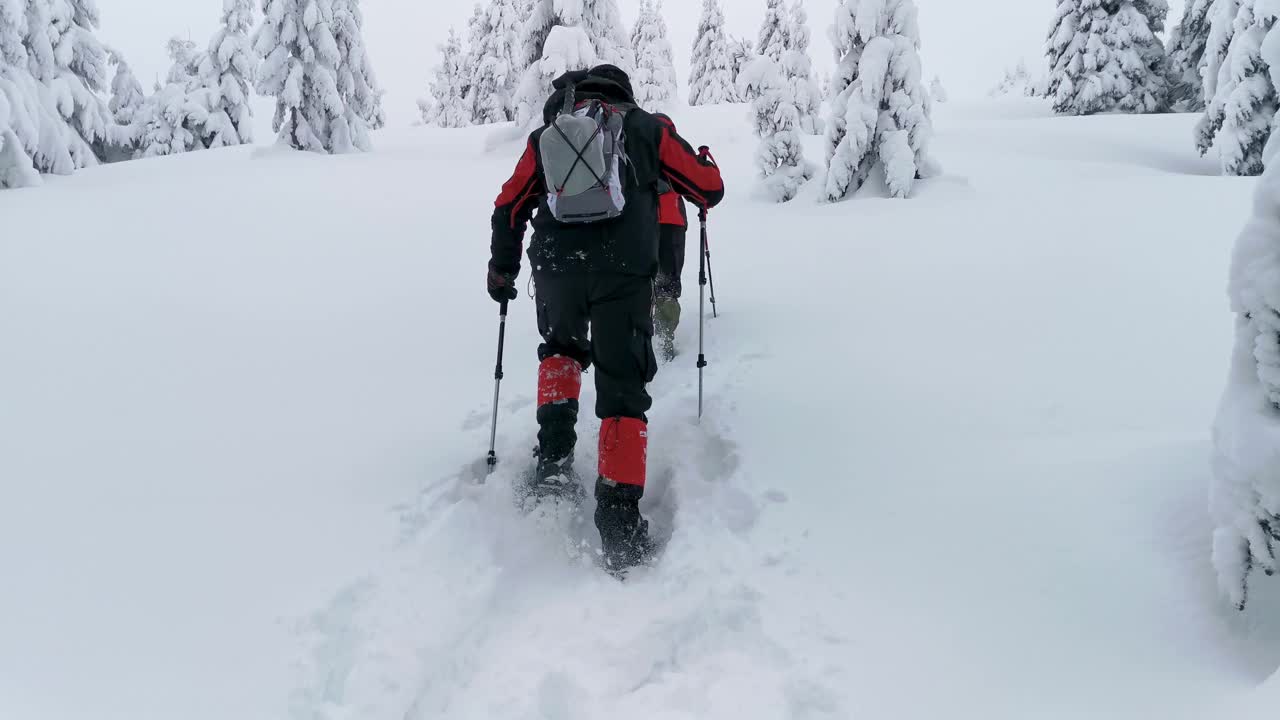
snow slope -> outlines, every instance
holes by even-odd
[[[535,327],[527,297],[514,304],[499,439],[504,464],[485,486],[471,482],[486,443],[496,311],[481,289],[490,200],[514,163],[519,144],[489,145],[487,130],[383,132],[372,155],[326,158],[247,148],[109,166],[0,197],[0,568],[0,717],[30,719],[408,718],[682,719],[1271,717],[1277,702],[1280,590],[1260,591],[1247,617],[1235,617],[1215,594],[1207,523],[1208,431],[1232,340],[1224,289],[1230,246],[1248,211],[1252,180],[1221,178],[1190,149],[1191,116],[1050,119],[1039,103],[1023,101],[939,107],[935,150],[946,171],[905,202],[871,198],[818,206],[815,185],[786,207],[763,202],[750,180],[753,147],[743,106],[682,112],[682,131],[717,150],[732,194],[711,221],[721,318],[709,322],[708,417],[697,424],[692,321],[681,329],[685,353],[656,380],[649,513],[670,542],[661,564],[622,585],[596,571],[578,541],[591,535],[565,517],[519,518],[508,489],[534,439]],[[583,421],[579,465],[592,467],[594,423]]]

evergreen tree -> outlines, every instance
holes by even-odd
[[[1214,527],[1212,557],[1221,588],[1239,610],[1244,610],[1256,585],[1280,571],[1280,455],[1275,451],[1280,444],[1280,168],[1269,166],[1257,186],[1253,215],[1237,241],[1232,256],[1229,291],[1236,333],[1228,381],[1212,431],[1215,449],[1213,464],[1214,476],[1209,495],[1209,508]]]
[[[731,78],[736,91],[741,72],[750,61],[755,58],[754,47],[751,40],[743,38],[729,38],[729,48],[731,68]]]
[[[28,58],[28,70],[35,83],[32,101],[43,107],[38,111],[41,139],[37,153],[32,155],[37,171],[66,174],[75,169],[97,164],[106,153],[112,140],[114,123],[105,96],[108,84],[106,51],[95,35],[100,20],[94,0],[28,0],[26,8],[26,28],[24,44]]]
[[[1168,110],[1168,63],[1163,46],[1154,33],[1162,30],[1167,10],[1166,0],[1059,0],[1046,47],[1051,69],[1050,86],[1055,111],[1062,114],[1084,115],[1105,112],[1151,113]]]
[[[146,97],[140,84],[129,65],[117,51],[108,49],[109,62],[117,68],[111,86],[112,92],[109,108],[117,125],[113,128],[114,144],[118,149],[117,155],[108,159],[113,161],[130,159],[137,154],[139,144],[145,125]]]
[[[821,93],[814,75],[809,50],[811,35],[808,25],[808,16],[804,6],[804,0],[796,0],[791,7],[785,36],[787,43],[781,64],[784,77],[791,87],[790,97],[795,102],[799,115],[800,129],[810,135],[821,134],[826,126],[821,117]]]
[[[1205,109],[1204,86],[1201,70],[1204,65],[1210,27],[1209,11],[1213,5],[1213,0],[1187,0],[1186,8],[1180,24],[1171,33],[1167,46],[1171,67],[1170,102],[1175,109],[1181,111],[1201,111]]]
[[[469,124],[477,124],[476,109],[480,102],[480,91],[477,72],[481,64],[485,38],[491,31],[489,24],[489,15],[478,1],[474,6],[472,17],[467,20],[467,42],[464,52],[464,65],[470,70],[464,79],[465,83],[463,91],[471,116]]]
[[[935,103],[946,103],[948,100],[948,96],[939,76],[935,75],[931,84],[930,93],[932,98]]]
[[[719,0],[703,0],[703,7],[694,43],[690,79],[691,90],[689,104],[694,106],[726,103],[736,101],[736,92],[732,81],[733,66],[726,36],[723,29],[724,19]]]
[[[1217,93],[1220,76],[1236,31],[1235,20],[1240,8],[1240,0],[1213,0],[1208,15],[1210,26],[1201,71],[1204,92],[1203,97],[1207,106]],[[1197,144],[1202,154],[1206,154],[1212,145],[1213,137],[1217,130],[1209,125],[1207,118],[1202,120],[1197,130]]]
[[[760,141],[756,158],[758,172],[772,198],[779,203],[792,200],[804,184],[814,176],[813,168],[804,160],[800,132],[800,113],[792,93],[793,87],[784,76],[778,63],[765,55],[756,58],[743,69],[739,81],[739,94],[752,97],[754,130]]]
[[[141,86],[130,66],[118,52],[111,50],[109,54],[110,62],[117,68],[112,83],[112,93],[109,108],[118,125],[131,126],[145,100],[145,95]]]
[[[672,47],[667,39],[667,26],[661,15],[662,5],[660,0],[656,7],[651,0],[642,0],[640,14],[632,35],[632,40],[637,61],[637,70],[633,80],[637,103],[642,107],[653,112],[658,112],[668,108],[676,95],[676,80]]]
[[[517,122],[522,125],[541,120],[543,107],[552,90],[552,80],[570,69],[579,69],[601,63],[614,64],[630,74],[635,72],[635,58],[623,28],[616,0],[534,0],[522,36],[520,62],[525,68],[517,90],[515,103]]]
[[[173,36],[166,45],[171,61],[170,68],[166,76],[166,82],[181,84],[189,91],[194,90],[200,66],[204,61],[204,56],[197,49],[197,45],[192,41],[184,39],[178,36]]]
[[[221,26],[212,39],[208,50],[200,60],[197,71],[201,88],[201,100],[206,106],[207,120],[199,130],[202,145],[212,148],[245,144],[253,142],[253,119],[250,88],[254,78],[257,58],[253,54],[249,39],[253,21],[252,0],[224,0]]]
[[[139,134],[137,140],[137,154],[141,157],[154,157],[181,153],[207,148],[202,131],[208,120],[208,106],[203,100],[204,94],[199,85],[198,71],[205,58],[196,51],[195,43],[174,36],[167,45],[172,64],[166,78],[166,84],[150,96],[135,118]]]
[[[858,190],[878,165],[884,169],[889,192],[895,197],[906,198],[917,179],[936,173],[937,169],[928,152],[932,134],[931,103],[921,76],[917,11],[912,0],[841,0],[831,34],[840,59],[834,83],[831,119],[827,131],[828,170],[824,197],[831,202],[842,200]]]
[[[636,65],[635,56],[625,30],[617,0],[557,0],[563,6],[562,13],[567,17],[571,14],[570,6],[577,2],[582,4],[582,27],[592,42],[598,62],[613,64],[630,74],[634,72]]]
[[[472,95],[472,111],[476,124],[504,123],[514,118],[513,109],[514,92],[523,68],[519,68],[518,60],[520,33],[524,18],[521,7],[516,0],[491,0],[484,23],[485,30],[478,47],[472,50],[475,72]]]
[[[34,102],[34,82],[27,70],[27,53],[22,40],[26,32],[26,18],[21,0],[0,0],[0,189],[33,186],[41,182],[27,145],[36,146],[39,132],[36,121],[29,109]]]
[[[1216,147],[1224,175],[1260,175],[1264,168],[1264,150],[1270,138],[1280,101],[1277,97],[1274,63],[1280,65],[1280,36],[1271,37],[1279,10],[1265,0],[1220,0],[1213,18],[1207,53],[1209,57],[1205,76],[1206,112],[1197,129],[1199,150],[1204,154]]]
[[[472,124],[472,113],[467,94],[466,59],[459,37],[451,27],[447,42],[439,46],[441,61],[436,70],[436,78],[430,85],[430,98],[419,101],[425,123],[446,128],[464,127]]]
[[[999,83],[988,92],[989,96],[998,97],[1007,95],[1030,96],[1034,94],[1034,82],[1029,71],[1025,60],[1020,60],[1014,69],[1006,69],[1003,77]]]
[[[765,13],[755,46],[760,54],[780,64],[784,54],[791,46],[790,31],[790,20],[783,5],[783,0],[766,0],[767,4]]]
[[[359,123],[371,131],[385,127],[385,115],[382,103],[382,91],[379,86],[366,49],[363,36],[364,21],[359,0],[334,0],[334,38],[338,48],[340,59],[337,77],[338,90],[348,109],[358,119]],[[356,125],[357,121],[353,119],[350,124]]]
[[[273,125],[281,142],[295,149],[324,153],[341,153],[369,149],[364,110],[352,106],[340,87],[339,76],[357,71],[350,64],[352,46],[341,48],[335,35],[334,4],[328,0],[263,0],[264,19],[254,35],[254,48],[263,61],[257,82],[259,92],[277,99]]]
[[[23,121],[18,117],[21,110],[16,103],[11,102],[6,80],[0,75],[0,189],[26,187],[40,184],[39,176],[21,138],[19,137],[17,128]]]

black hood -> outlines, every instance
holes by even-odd
[[[617,66],[605,64],[586,70],[569,71],[552,82],[555,90],[544,107],[544,123],[550,123],[563,107],[567,88],[572,85],[575,90],[575,96],[578,101],[596,99],[615,104],[626,104],[635,105],[634,93],[629,76]]]

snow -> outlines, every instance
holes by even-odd
[[[496,309],[482,290],[490,203],[518,157],[519,140],[486,151],[493,128],[380,130],[369,154],[328,156],[246,146],[93,168],[0,195],[0,491],[0,568],[0,717],[46,720],[460,719],[1093,718],[1273,718],[1280,691],[1280,582],[1260,582],[1243,616],[1219,595],[1210,559],[1209,432],[1233,333],[1224,285],[1234,236],[1248,215],[1254,179],[1223,177],[1187,143],[1194,116],[1051,117],[1043,101],[1015,98],[935,107],[933,150],[947,169],[898,202],[881,187],[842,204],[820,205],[815,182],[783,207],[751,194],[755,145],[744,105],[679,110],[682,134],[715,150],[731,193],[709,225],[721,318],[708,321],[708,417],[696,422],[696,287],[686,294],[681,356],[655,382],[648,512],[670,543],[660,564],[619,585],[565,546],[582,532],[562,518],[520,518],[508,490],[534,440],[535,331],[529,299],[513,304],[498,441],[503,463],[486,485],[470,482],[487,445]],[[1059,220],[1062,206],[1092,208],[1089,233]],[[190,197],[222,210],[190,223]],[[1202,213],[1133,213],[1134,207],[1203,207]],[[282,217],[281,193],[307,202]],[[810,158],[821,155],[821,138],[803,138]]]

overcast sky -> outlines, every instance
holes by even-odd
[[[1054,0],[918,0],[926,77],[940,76],[952,97],[979,96],[996,83],[1005,68],[1023,58],[1038,63]],[[424,93],[436,55],[436,46],[444,39],[451,24],[463,31],[475,0],[364,0],[368,43],[375,66],[387,94],[386,105],[392,123],[408,123],[416,117],[415,99]],[[164,42],[174,34],[192,38],[203,47],[217,26],[222,0],[97,0],[102,16],[102,38],[122,51],[134,66],[145,87],[167,71]],[[683,83],[701,2],[697,0],[666,0],[665,11]],[[835,65],[826,35],[838,0],[805,0],[809,10],[815,63],[821,70]],[[766,0],[723,0],[729,33],[755,38]],[[640,0],[619,0],[628,29]],[[1175,0],[1174,16],[1180,15],[1182,3]]]

